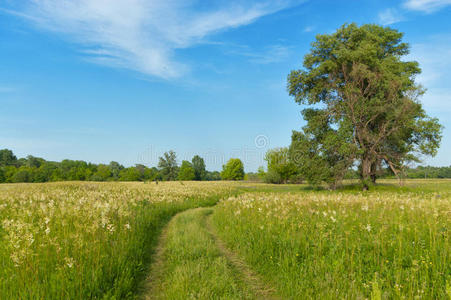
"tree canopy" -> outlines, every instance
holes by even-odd
[[[267,163],[268,172],[264,176],[265,181],[272,183],[287,183],[293,176],[297,174],[297,168],[295,164],[291,160],[289,156],[289,148],[277,148],[269,150],[265,155],[265,159]]]
[[[170,150],[170,151],[164,153],[164,154],[161,158],[160,156],[158,166],[160,169],[160,171],[164,180],[175,180],[177,179],[178,171],[178,167],[176,159],[176,155],[174,151]]]
[[[341,26],[334,34],[318,35],[312,44],[311,51],[304,58],[303,69],[292,71],[288,77],[288,91],[297,103],[308,106],[302,111],[307,124],[302,130],[293,132],[290,154],[305,177],[311,182],[327,182],[334,187],[344,176],[347,170],[354,164],[358,165],[361,178],[365,190],[372,179],[373,183],[385,165],[398,177],[408,162],[419,161],[421,155],[435,155],[440,143],[442,128],[437,119],[428,117],[418,99],[426,91],[414,81],[421,70],[417,62],[404,60],[409,51],[408,43],[402,42],[403,34],[393,29],[376,25],[362,25],[350,24]]]
[[[237,158],[231,158],[224,166],[223,164],[223,169],[221,173],[221,178],[225,180],[243,180],[244,178],[244,168],[243,164],[241,160]]]
[[[136,164],[135,166],[125,167],[117,162],[113,161],[108,164],[95,164],[82,161],[72,160],[66,159],[60,162],[46,161],[45,159],[28,155],[27,157],[18,159],[11,150],[5,149],[0,150],[0,183],[5,182],[37,182],[60,181],[72,180],[83,181],[144,181],[167,180],[174,180],[178,177],[168,176],[168,165],[177,167],[171,171],[179,172],[175,159],[175,153],[163,157],[164,162],[161,169],[154,167],[148,167],[142,164]],[[203,169],[204,174],[201,180],[221,180],[219,173],[216,171],[210,172]],[[194,167],[188,162],[189,166],[188,175],[183,175],[184,180],[194,180]],[[186,171],[181,170],[182,174]],[[169,159],[169,164],[166,163]]]
[[[195,155],[192,159],[192,163],[195,173],[195,180],[205,180],[206,178],[206,167],[203,157],[202,159],[199,155]]]
[[[17,162],[17,158],[10,149],[3,149],[1,150],[0,151],[0,166],[8,166],[15,165]]]
[[[196,176],[195,171],[195,170],[192,163],[188,162],[190,161],[183,160],[178,174],[178,180],[189,181],[194,180]]]

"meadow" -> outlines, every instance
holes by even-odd
[[[451,299],[451,180],[411,180],[403,187],[397,187],[394,181],[387,180],[369,191],[363,192],[351,184],[337,191],[313,189],[305,185],[275,185],[239,182],[92,183],[78,182],[31,184],[0,184],[0,299],[189,299],[342,299]]]
[[[92,183],[73,182],[69,183],[25,184],[0,184],[0,299],[72,299],[113,298],[120,299],[133,297],[141,280],[145,277],[151,257],[151,253],[162,227],[176,213],[193,207],[214,205],[219,198],[229,194],[233,184],[215,183],[178,183],[163,182],[158,184],[130,183]]]
[[[285,299],[430,299],[442,299],[451,298],[451,181],[410,181],[405,187],[397,188],[386,183],[394,183],[387,181],[375,190],[363,193],[355,189],[339,191],[295,192],[293,188],[285,188],[285,193],[271,191],[247,193],[221,201],[213,215],[213,220],[221,237],[232,250],[240,254]]]

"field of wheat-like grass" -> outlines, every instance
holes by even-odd
[[[217,182],[105,183],[74,182],[35,184],[0,184],[0,299],[132,299],[144,295],[151,298],[242,298],[259,299],[263,295],[275,295],[285,299],[442,299],[451,298],[451,180],[409,180],[404,187],[397,187],[393,181],[387,180],[366,193],[350,182],[338,191],[314,189],[305,185],[271,185],[255,183]],[[192,210],[198,207],[211,207]]]
[[[175,213],[193,207],[214,205],[218,199],[231,191],[232,183],[193,183],[165,182],[157,184],[131,183],[88,183],[74,182],[68,183],[25,184],[8,184],[0,185],[0,299],[82,299],[115,297],[119,299],[132,297],[146,272],[152,249],[162,227]]]
[[[451,193],[449,181],[412,181],[404,188],[394,190],[389,187],[366,193],[354,191],[321,191],[276,193],[272,192],[247,193],[219,202],[213,216],[213,221],[220,236],[232,250],[237,252],[286,299],[381,299],[445,299],[451,296]]]

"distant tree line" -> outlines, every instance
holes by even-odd
[[[0,151],[0,183],[66,181],[160,181],[183,180],[211,181],[216,180],[242,180],[244,177],[244,171],[242,162],[238,159],[232,159],[224,166],[222,172],[214,171],[211,172],[206,170],[204,159],[197,155],[194,156],[191,161],[183,160],[181,165],[178,166],[175,151],[167,151],[159,160],[158,167],[150,167],[140,164],[130,167],[125,167],[117,162],[113,161],[108,164],[94,164],[79,160],[70,160],[66,159],[60,162],[48,161],[42,158],[36,157],[30,155],[25,158],[17,158],[11,150],[4,149]]]
[[[422,166],[421,166],[417,166],[416,168],[410,168],[406,169],[405,173],[405,177],[408,178],[414,179],[425,178],[451,178],[451,166],[445,167]]]

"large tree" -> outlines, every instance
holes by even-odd
[[[298,162],[315,180],[325,174],[315,174],[314,166],[317,162],[321,168],[329,169],[328,179],[335,183],[347,168],[355,162],[358,163],[364,188],[368,189],[368,183],[375,180],[380,169],[384,166],[389,167],[396,176],[400,175],[406,163],[419,160],[421,155],[435,155],[441,139],[441,127],[437,119],[428,117],[419,101],[419,97],[424,93],[424,89],[415,82],[415,78],[421,71],[416,61],[406,61],[404,57],[408,54],[408,44],[402,42],[403,34],[393,29],[376,25],[351,25],[344,25],[332,34],[318,35],[312,44],[311,51],[304,58],[303,69],[292,71],[288,78],[288,90],[297,103],[310,106],[302,112],[308,124],[299,132],[293,132],[291,152],[299,154],[300,150],[309,152]]]
[[[165,152],[163,156],[159,158],[159,162],[158,167],[163,178],[163,180],[177,180],[178,168],[176,157],[176,155],[174,151],[170,150],[171,151]]]

